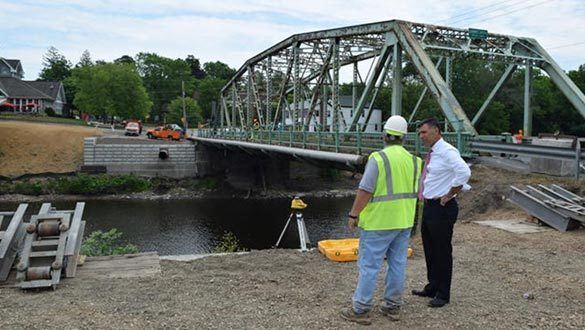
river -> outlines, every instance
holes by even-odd
[[[202,198],[194,200],[123,200],[117,201],[87,200],[83,218],[87,221],[85,237],[94,230],[108,230],[114,227],[122,231],[126,242],[136,245],[141,252],[156,251],[161,255],[211,253],[225,232],[231,232],[235,234],[242,246],[248,249],[262,249],[271,248],[278,238],[290,213],[290,199],[259,199]],[[323,239],[351,237],[358,234],[349,232],[346,228],[347,214],[353,201],[353,197],[345,198],[307,198],[303,200],[309,205],[303,212],[308,233],[313,244]],[[298,241],[296,221],[291,222],[281,245],[288,248],[298,248]],[[57,209],[73,209],[76,202],[54,202]],[[0,203],[0,210],[14,210],[18,204],[12,203]],[[41,203],[29,203],[28,214],[36,214]]]

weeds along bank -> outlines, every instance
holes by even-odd
[[[179,180],[164,178],[146,178],[133,175],[110,175],[102,174],[98,175],[80,174],[70,176],[52,177],[43,177],[0,181],[0,195],[26,195],[30,196],[51,195],[81,195],[86,196],[115,195],[137,193],[150,191],[154,193],[164,194],[174,189],[178,189],[196,191],[209,191],[218,188],[220,180],[216,178],[194,179],[183,179]]]

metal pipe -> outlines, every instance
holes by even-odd
[[[249,149],[257,150],[265,152],[273,152],[290,155],[294,157],[304,157],[317,160],[339,163],[350,166],[364,166],[368,156],[330,152],[305,149],[263,144],[237,141],[233,140],[212,139],[196,137],[193,140],[208,144],[223,146],[232,146]]]

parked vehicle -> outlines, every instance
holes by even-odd
[[[151,139],[155,139],[160,138],[172,140],[180,140],[185,137],[183,129],[179,126],[175,124],[168,124],[168,125],[156,127],[156,128],[147,131],[147,137]]]
[[[128,122],[125,127],[125,135],[128,136],[139,136],[141,132],[140,133],[141,129],[139,123],[135,122]]]

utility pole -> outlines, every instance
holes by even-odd
[[[186,112],[185,103],[185,94],[184,81],[182,81],[182,104],[183,112],[184,124],[185,132],[187,132],[188,128],[188,124]]]

